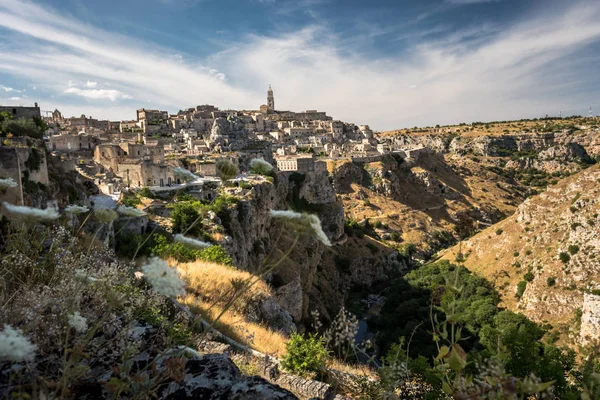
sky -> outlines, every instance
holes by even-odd
[[[64,116],[85,115],[101,119],[135,119],[137,108],[156,108],[172,112],[202,104],[212,104],[224,109],[256,110],[265,103],[268,84],[273,86],[276,109],[299,111],[316,108],[339,120],[369,125],[378,131],[417,126],[540,117],[547,115],[587,115],[591,104],[595,116],[600,110],[600,0],[119,0],[0,0],[0,105],[32,105],[37,101],[44,112],[59,109]]]

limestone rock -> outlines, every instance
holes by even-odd
[[[163,386],[158,393],[160,398],[166,400],[193,399],[236,399],[240,400],[297,399],[292,393],[270,383],[259,377],[244,377],[239,370],[227,355],[219,354],[207,354],[185,362],[185,372],[179,382],[173,381]],[[167,368],[164,364],[161,368]]]

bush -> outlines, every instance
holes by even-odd
[[[571,255],[575,255],[579,250],[579,246],[575,245],[569,245],[568,247],[568,251]]]
[[[530,271],[531,272],[527,272],[524,276],[524,280],[528,282],[529,282],[533,281],[534,277],[533,273]]]
[[[524,293],[525,289],[526,291],[527,281],[523,280],[524,281],[520,281],[517,285],[517,289],[516,296],[519,298],[521,298]]]
[[[495,231],[496,235],[500,235],[504,232],[503,231],[502,229],[498,229]]]
[[[390,234],[391,241],[392,240],[396,242],[399,242],[401,240],[401,236],[399,232],[395,231]]]
[[[330,353],[326,348],[324,339],[314,334],[304,336],[294,332],[291,335],[290,339],[286,345],[286,353],[281,362],[282,367],[291,373],[300,375],[305,377],[313,375],[321,376],[325,369],[325,363]]]
[[[550,287],[555,285],[556,283],[556,278],[554,277],[550,277],[548,278],[547,279],[547,285],[550,286]]]
[[[218,263],[231,266],[232,264],[232,260],[231,258],[222,246],[218,245],[214,245],[205,249],[199,250],[198,249],[197,258],[206,261]]]
[[[561,252],[559,255],[559,259],[565,264],[569,262],[570,260],[570,256],[569,254],[565,252]]]

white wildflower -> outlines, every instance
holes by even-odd
[[[115,220],[118,216],[118,215],[114,210],[104,207],[99,207],[94,209],[94,214],[96,219],[100,222],[106,224],[108,224]]]
[[[186,182],[194,181],[198,179],[199,177],[188,170],[184,168],[176,167],[178,168],[174,168],[173,172],[176,178],[178,178],[183,181]]]
[[[12,178],[8,178],[6,179],[0,179],[0,190],[4,190],[10,188],[14,188],[18,186],[18,185]]]
[[[23,206],[14,205],[4,202],[3,205],[9,214],[17,218],[29,221],[48,221],[56,219],[59,217],[59,213],[53,209],[40,209]]]
[[[89,208],[85,206],[71,205],[70,205],[66,207],[64,211],[69,214],[78,214],[87,213],[89,210]]]
[[[175,269],[170,268],[164,260],[154,257],[149,260],[149,261],[142,269],[144,276],[158,293],[168,297],[176,297],[185,294],[185,284]]]
[[[212,246],[212,245],[213,244],[202,241],[190,238],[187,237],[181,234],[177,234],[173,237],[175,241],[183,244],[193,248],[199,248],[197,249],[206,248]]]
[[[75,269],[75,278],[85,282],[86,281],[90,283],[94,283],[98,281],[98,278],[96,278],[87,274],[86,272],[81,269]]]
[[[273,170],[273,166],[268,162],[261,158],[255,158],[250,161],[250,166],[253,172],[255,172],[259,174],[267,174]]]
[[[4,325],[4,330],[0,334],[0,359],[18,362],[25,361],[30,361],[34,359],[35,355],[36,346],[30,342],[28,338],[22,334],[21,330],[13,328],[9,325]]]
[[[136,208],[130,207],[124,205],[120,205],[117,209],[118,213],[124,216],[133,217],[140,217],[145,215],[147,214],[143,211]]]
[[[320,220],[315,214],[300,213],[289,210],[270,210],[271,217],[276,218],[281,218],[294,221],[303,225],[309,225],[311,229],[312,229],[318,240],[322,242],[325,246],[331,246],[331,243],[329,239],[322,229]]]
[[[88,327],[87,324],[87,320],[85,317],[81,316],[79,312],[75,311],[74,313],[69,315],[68,318],[68,325],[76,330],[77,332],[82,333],[86,332]]]

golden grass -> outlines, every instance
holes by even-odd
[[[333,369],[347,373],[362,376],[366,376],[377,380],[377,372],[371,367],[367,365],[353,364],[348,364],[335,358],[331,358],[327,363],[327,368]]]
[[[266,354],[280,358],[285,356],[287,337],[262,324],[248,320],[243,313],[244,308],[250,303],[272,295],[272,291],[267,283],[249,272],[238,270],[224,265],[201,261],[176,265],[177,268],[189,282],[189,293],[179,300],[184,304],[195,314],[200,315],[221,333],[247,346]],[[327,367],[352,374],[376,377],[376,372],[366,366],[352,365],[335,359],[330,359]],[[238,289],[241,282],[253,282],[252,286],[242,292]],[[238,295],[235,301],[229,306],[232,298],[237,291]],[[169,260],[170,265],[178,264],[173,260]]]
[[[248,304],[272,295],[271,290],[265,282],[248,272],[237,270],[227,266],[209,262],[197,261],[192,263],[180,264],[177,268],[189,282],[190,293],[182,300],[193,312],[199,314],[219,331],[237,341],[261,352],[279,357],[285,353],[285,336],[259,323],[248,321],[242,311]]]
[[[187,305],[195,314],[199,314],[221,333],[247,346],[266,354],[281,358],[285,353],[285,344],[287,339],[281,334],[268,328],[261,324],[248,321],[244,316],[229,309],[224,312],[220,318],[216,321],[215,320],[224,309],[222,306],[216,305],[201,301],[196,297],[192,295],[187,295],[181,302]]]

